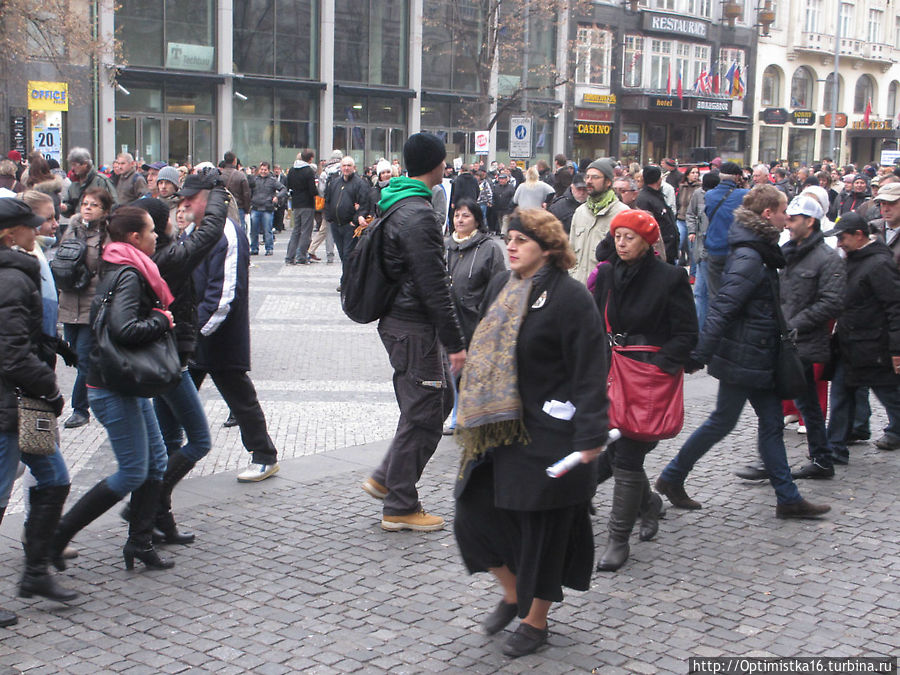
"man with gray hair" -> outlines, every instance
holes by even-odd
[[[752,181],[754,185],[762,185],[771,184],[769,173],[769,167],[764,164],[759,164],[753,167],[752,176]]]
[[[371,212],[369,201],[369,188],[365,181],[356,172],[355,160],[349,155],[342,157],[340,164],[340,174],[329,179],[325,189],[325,219],[329,224],[343,265],[346,259],[355,246],[354,231],[358,226],[365,224],[365,216]]]
[[[118,199],[116,187],[105,175],[98,173],[94,167],[90,153],[87,149],[80,147],[73,147],[66,157],[74,177],[68,189],[60,209],[64,215],[72,216],[78,213],[82,196],[90,188],[101,188],[105,190],[112,196],[114,203],[118,203]]]
[[[635,208],[635,204],[639,190],[636,181],[629,176],[621,176],[616,178],[613,184],[613,188],[620,201],[630,208]]]
[[[148,194],[149,190],[147,182],[143,176],[135,170],[134,159],[130,153],[125,152],[118,155],[113,163],[113,181],[116,187],[117,201],[122,204],[128,204]]]

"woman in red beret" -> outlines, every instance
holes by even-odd
[[[698,338],[698,328],[691,286],[683,268],[666,264],[653,249],[660,238],[659,226],[651,215],[643,210],[628,210],[617,215],[609,227],[615,250],[604,254],[598,246],[598,258],[607,262],[599,266],[593,295],[601,314],[605,317],[610,338],[619,346],[652,346],[653,350],[629,352],[628,356],[658,367],[660,379],[680,375]],[[609,446],[599,462],[600,480],[615,476],[612,507],[608,528],[608,545],[598,564],[598,571],[615,571],[624,564],[630,554],[628,541],[639,512],[641,517],[640,539],[648,540],[655,536],[662,507],[661,497],[652,491],[644,467],[644,457],[659,443],[629,437],[629,431],[620,429],[622,438]]]

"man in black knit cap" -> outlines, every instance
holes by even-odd
[[[432,188],[442,181],[446,154],[444,143],[434,134],[416,133],[407,140],[403,151],[408,177],[396,177],[382,190],[379,211],[384,219],[383,253],[386,271],[390,277],[403,280],[391,308],[379,322],[378,331],[394,369],[393,383],[400,414],[395,436],[381,464],[361,486],[368,494],[383,501],[382,529],[391,530],[435,531],[444,527],[444,518],[426,513],[419,502],[416,484],[441,439],[443,422],[452,407],[453,397],[448,378],[460,372],[466,360],[464,340],[452,303],[446,269],[441,224],[431,205]]]

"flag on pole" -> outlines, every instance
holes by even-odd
[[[868,129],[869,127],[870,116],[872,111],[871,102],[871,98],[867,99],[867,104],[864,112],[863,119],[864,128]]]
[[[736,66],[734,70],[731,92],[731,96],[735,98],[742,99],[745,93],[745,86],[740,67]]]
[[[679,67],[677,78],[677,96],[679,99],[683,99],[683,89],[682,74],[681,67]]]
[[[718,62],[717,62],[713,64],[711,85],[712,93],[716,94],[720,94],[719,64]]]
[[[668,65],[667,80],[667,86],[666,84],[667,95],[671,95],[672,91],[671,72],[671,64]]]
[[[735,76],[736,67],[736,63],[733,62],[728,70],[724,76],[727,83],[726,93],[733,96]]]

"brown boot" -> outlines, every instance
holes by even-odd
[[[703,505],[688,496],[684,489],[683,483],[673,483],[666,481],[660,477],[656,480],[655,488],[657,492],[664,496],[677,508],[692,510],[701,509]]]

